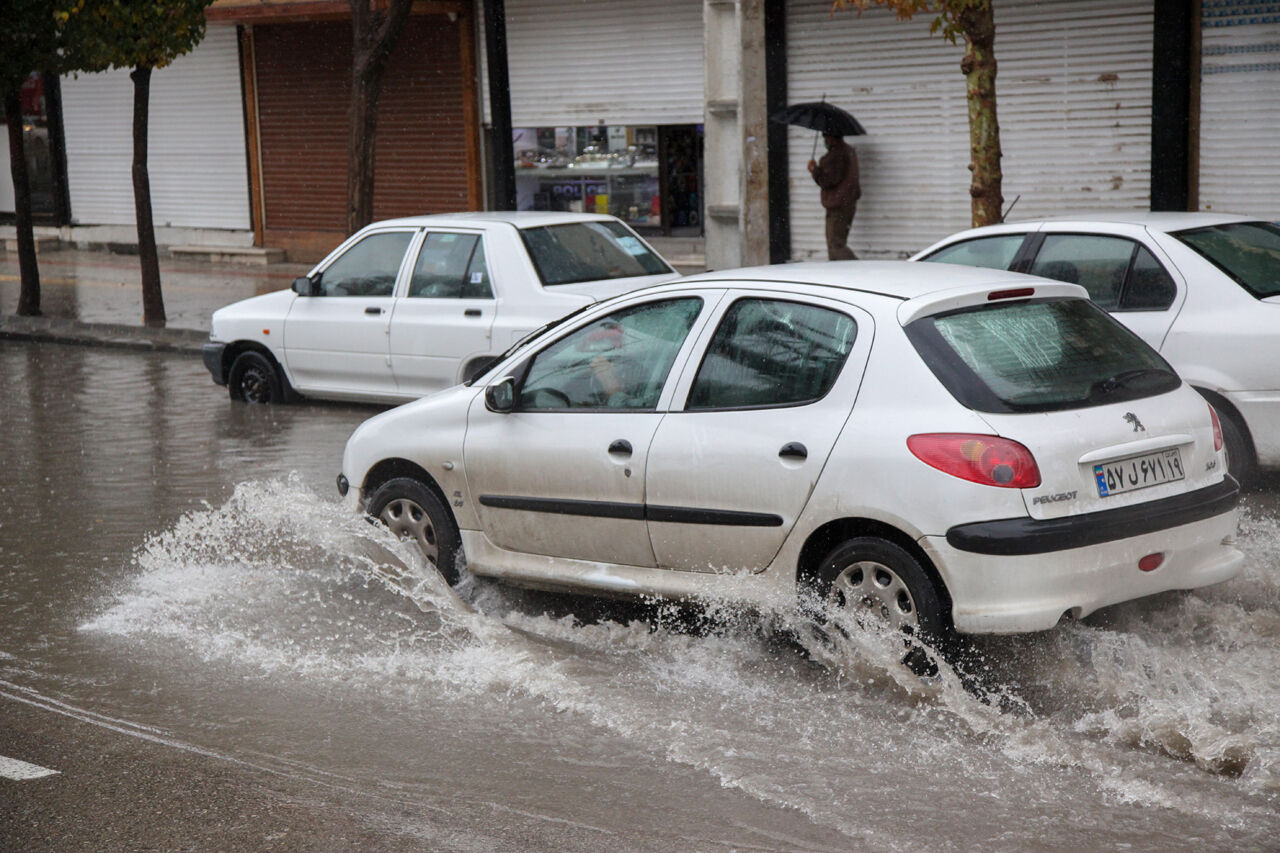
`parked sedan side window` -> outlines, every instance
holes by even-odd
[[[1101,235],[1063,234],[1051,234],[1046,237],[1029,270],[1030,274],[1084,286],[1093,302],[1108,311],[1118,306],[1123,285],[1137,244],[1130,239]]]
[[[998,269],[1009,269],[1026,235],[1019,233],[972,239],[949,245],[922,259],[926,261]]]
[[[686,410],[768,407],[798,405],[818,400],[827,394],[838,376],[853,345],[857,329],[855,321],[844,313],[820,307],[782,300],[743,299],[732,305],[720,322],[692,386]]]
[[[1118,310],[1163,310],[1169,308],[1176,298],[1177,286],[1170,274],[1145,246],[1139,246],[1126,280],[1119,304]]]
[[[688,297],[641,304],[611,313],[565,336],[534,356],[519,393],[519,408],[525,410],[607,409],[654,410],[670,369],[702,306],[701,298]]]
[[[321,275],[320,290],[322,296],[391,296],[404,255],[413,236],[411,231],[373,233],[352,246],[325,269]]]
[[[416,298],[471,298],[484,299],[493,298],[484,257],[483,240],[479,235],[441,232],[429,232],[422,245],[410,281],[408,296]]]

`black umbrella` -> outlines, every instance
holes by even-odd
[[[850,113],[830,103],[821,101],[794,104],[776,112],[770,117],[773,121],[784,124],[796,125],[823,133],[842,137],[847,136],[865,135],[866,131]]]

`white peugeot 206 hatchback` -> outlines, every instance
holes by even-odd
[[[1003,271],[898,262],[850,262],[774,266],[701,275],[594,304],[519,344],[479,378],[374,417],[358,427],[347,444],[338,486],[352,503],[419,547],[449,581],[457,580],[461,554],[470,572],[520,583],[587,591],[771,605],[813,590],[830,606],[879,615],[895,625],[933,635],[1036,631],[1116,602],[1224,581],[1238,573],[1236,483],[1226,474],[1219,423],[1213,410],[1155,351],[1090,301],[1083,287]]]

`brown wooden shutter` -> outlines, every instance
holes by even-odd
[[[347,21],[255,25],[254,38],[262,167],[264,222],[268,245],[289,242],[289,232],[331,232],[337,237],[345,231],[347,111],[350,87],[351,24]],[[380,101],[376,161],[374,213],[376,219],[466,209],[472,176],[468,170],[465,93],[458,24],[442,14],[411,17],[393,55]]]

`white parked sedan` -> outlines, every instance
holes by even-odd
[[[296,393],[311,397],[400,402],[451,386],[478,371],[519,339],[549,322],[599,299],[677,277],[677,273],[633,231],[614,217],[594,214],[497,212],[424,216],[376,222],[351,236],[290,289],[244,300],[215,311],[203,358],[216,383],[228,386],[232,399],[258,403],[283,401]]]
[[[1157,353],[1091,303],[1082,287],[1012,273],[898,261],[783,265],[702,275],[595,304],[527,341],[476,380],[371,418],[354,431],[345,451],[338,490],[393,531],[414,540],[448,580],[457,580],[459,552],[473,574],[582,591],[765,602],[812,586],[837,606],[863,607],[929,633],[1034,631],[1136,596],[1221,582],[1237,574],[1243,557],[1235,547],[1237,485],[1227,475],[1214,411]]]
[[[1216,407],[1222,420],[1231,473],[1243,483],[1250,479],[1256,467],[1280,470],[1280,226],[1224,214],[1172,213],[1121,213],[1013,223],[969,230],[950,236],[913,257],[919,260],[1007,269],[1083,285],[1092,299],[1157,350]]]

